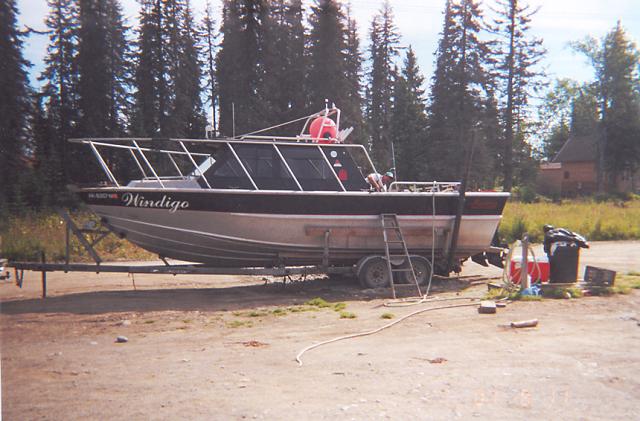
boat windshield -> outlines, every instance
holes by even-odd
[[[284,144],[238,142],[228,142],[225,147],[220,149],[214,158],[216,162],[202,173],[212,188],[234,189],[324,191],[355,191],[366,190],[368,186],[361,170],[350,153],[356,147],[296,143]]]

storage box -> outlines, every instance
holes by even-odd
[[[549,282],[550,268],[548,259],[546,255],[536,257],[537,266],[535,262],[533,262],[531,256],[528,260],[528,268],[527,272],[530,277],[532,282],[536,282],[539,280],[542,282]],[[513,283],[520,283],[521,263],[522,259],[521,256],[515,256],[511,258],[510,267],[510,278]]]
[[[584,281],[587,285],[593,286],[610,287],[614,285],[616,274],[616,272],[611,270],[590,266],[587,265],[585,268]]]

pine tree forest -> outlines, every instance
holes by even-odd
[[[545,48],[542,40],[532,35],[530,28],[537,11],[521,0],[445,0],[437,45],[433,45],[433,75],[422,74],[414,48],[404,43],[390,2],[383,0],[370,22],[356,22],[351,4],[336,0],[210,0],[204,10],[196,10],[189,0],[139,0],[136,19],[124,19],[120,0],[47,0],[48,13],[40,32],[18,25],[17,0],[0,1],[0,183],[0,214],[59,206],[77,206],[66,185],[96,180],[102,175],[90,152],[66,141],[75,137],[152,137],[201,138],[208,134],[230,137],[308,115],[334,103],[342,110],[342,125],[355,127],[347,141],[364,145],[380,171],[394,170],[398,180],[459,181],[468,161],[472,164],[468,188],[509,190],[534,186],[539,163],[553,158],[571,134],[598,133],[599,188],[607,190],[607,177],[640,168],[640,51],[618,22],[602,39],[576,40],[571,47],[594,67],[594,80],[584,84],[567,79],[553,79],[544,73]],[[43,70],[30,77],[32,66],[23,56],[24,41],[31,36],[46,37],[48,45]],[[296,130],[285,129],[284,135],[294,135]],[[126,173],[130,168],[115,168]]]

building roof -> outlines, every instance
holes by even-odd
[[[589,135],[577,136],[570,136],[553,160],[554,163],[565,162],[595,161],[597,156],[597,137],[594,133]]]

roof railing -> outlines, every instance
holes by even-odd
[[[389,187],[388,191],[399,192],[403,191],[416,192],[451,192],[458,191],[460,184],[459,182],[418,182],[394,181]]]

